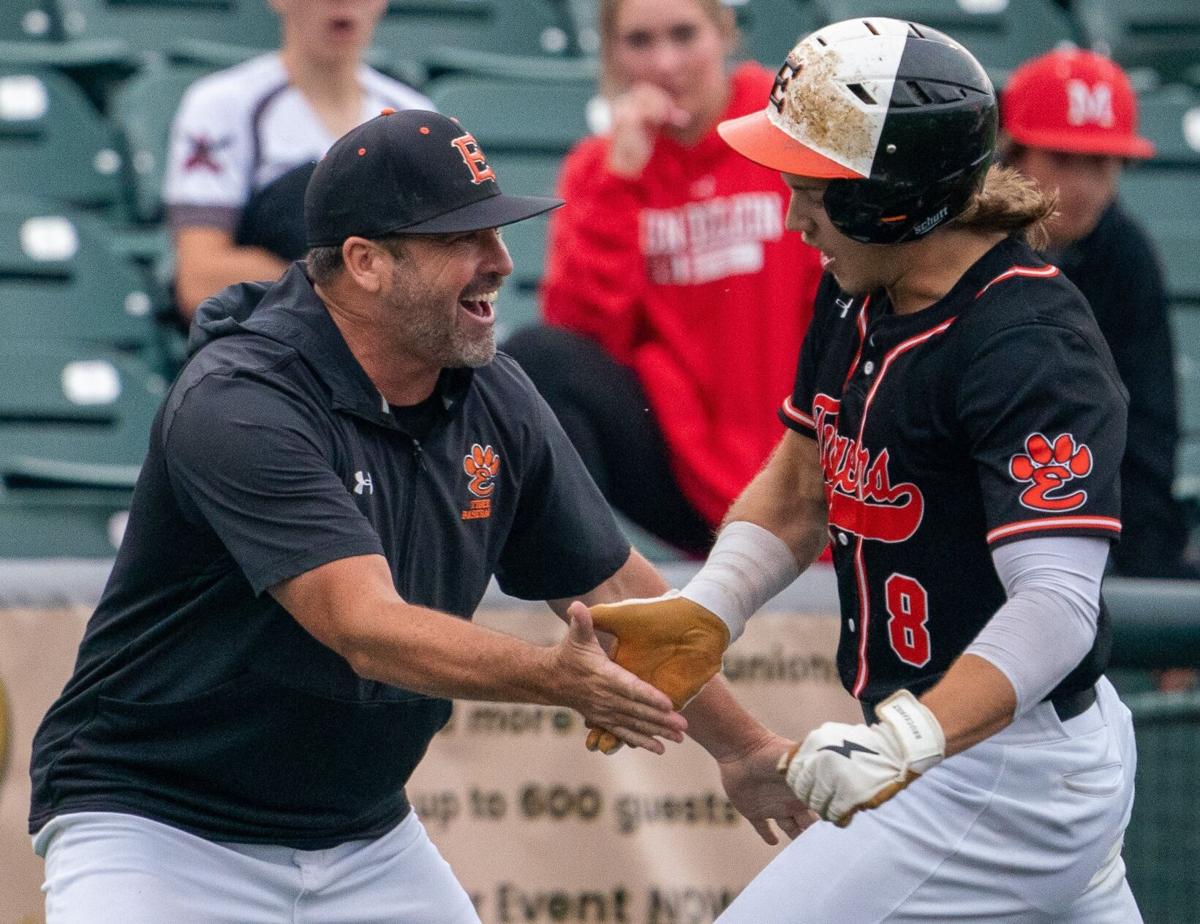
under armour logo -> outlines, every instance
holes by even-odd
[[[1099,83],[1090,88],[1083,80],[1070,79],[1066,86],[1069,106],[1068,121],[1070,125],[1083,125],[1089,123],[1094,123],[1103,127],[1111,127],[1114,123],[1111,86],[1106,83]]]
[[[831,751],[849,759],[854,752],[860,752],[872,755],[876,755],[879,753],[847,739],[844,739],[842,744],[837,746],[831,745],[820,748],[821,751]]]
[[[846,299],[845,301],[835,297],[835,303],[841,310],[840,318],[844,320],[847,316],[849,310],[853,304],[853,298]]]
[[[373,494],[373,487],[372,476],[360,470],[355,472],[355,478],[356,484],[353,490],[355,494],[360,495],[365,493],[369,494]]]

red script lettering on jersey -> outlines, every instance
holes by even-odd
[[[829,526],[869,539],[892,543],[904,542],[914,534],[922,519],[924,503],[920,489],[913,483],[892,484],[888,470],[889,454],[885,447],[872,461],[869,450],[859,447],[857,441],[836,432],[840,400],[824,394],[814,396],[813,407],[829,511]]]

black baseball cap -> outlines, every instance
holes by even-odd
[[[317,165],[306,187],[304,209],[308,247],[340,245],[350,235],[376,239],[398,234],[455,233],[498,227],[539,215],[563,204],[563,200],[545,197],[503,195],[494,172],[473,136],[456,121],[435,112],[415,109],[385,112],[357,127],[337,140]]]

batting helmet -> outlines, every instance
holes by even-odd
[[[837,22],[812,33],[795,46],[780,69],[765,111],[720,123],[718,130],[729,145],[751,160],[789,174],[830,179],[823,201],[832,224],[846,236],[865,243],[893,244],[921,237],[960,213],[983,180],[995,149],[997,102],[991,82],[979,63],[966,49],[942,33],[919,24],[874,17]]]

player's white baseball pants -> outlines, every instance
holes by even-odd
[[[1097,684],[1097,704],[1063,723],[1048,703],[1040,704],[999,734],[940,764],[880,808],[858,814],[845,830],[820,821],[787,847],[749,885],[719,919],[720,924],[842,924],[965,922],[976,924],[1136,924],[1142,920],[1126,882],[1120,848],[1132,805],[1136,754],[1130,714],[1106,679]]]
[[[82,813],[59,816],[34,837],[35,848],[46,857],[46,924],[325,924],[479,924],[472,903],[412,811],[396,828],[376,840],[354,841],[324,850],[296,850],[286,847],[214,843],[160,823],[130,815],[113,813]]]

